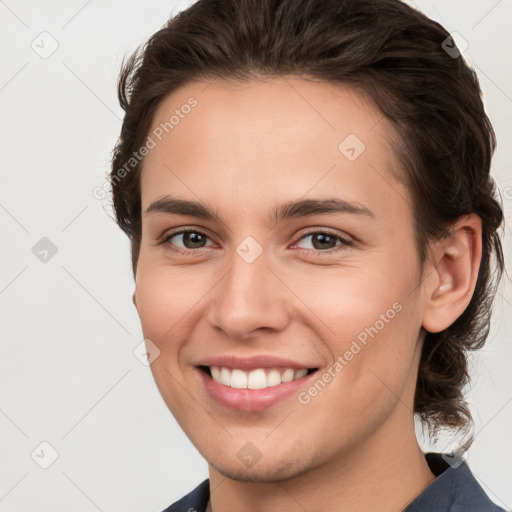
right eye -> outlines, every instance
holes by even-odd
[[[209,239],[209,237],[201,231],[189,229],[185,230],[184,229],[172,232],[166,235],[160,243],[168,247],[170,250],[185,254],[197,252],[197,249],[208,247],[206,244]]]

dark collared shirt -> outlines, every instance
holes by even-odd
[[[465,462],[456,467],[456,463],[450,466],[440,453],[427,453],[425,457],[430,468],[437,478],[402,512],[506,512],[501,508],[494,504],[488,497],[473,475]],[[205,512],[209,497],[209,479],[206,479],[191,492],[162,512]]]

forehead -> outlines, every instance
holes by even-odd
[[[256,196],[276,202],[318,195],[335,195],[351,201],[403,202],[408,191],[392,176],[397,169],[393,151],[392,125],[366,95],[350,87],[310,81],[293,76],[237,83],[216,81],[189,83],[165,98],[156,110],[149,134],[156,144],[144,160],[141,181],[143,209],[152,201],[166,194],[185,196],[199,196],[204,199],[219,197],[244,200]]]

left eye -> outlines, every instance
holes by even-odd
[[[307,234],[302,237],[297,244],[305,240],[310,239],[309,247],[301,247],[305,249],[322,250],[328,250],[340,245],[350,245],[351,242],[338,235],[333,234],[326,232],[316,232]]]

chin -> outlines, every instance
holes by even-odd
[[[243,467],[243,463],[231,464],[226,461],[217,461],[208,463],[224,476],[232,480],[241,482],[264,483],[273,483],[287,480],[296,477],[306,471],[306,465],[304,460],[295,459],[284,461],[264,461],[264,454],[262,458],[251,467]]]

